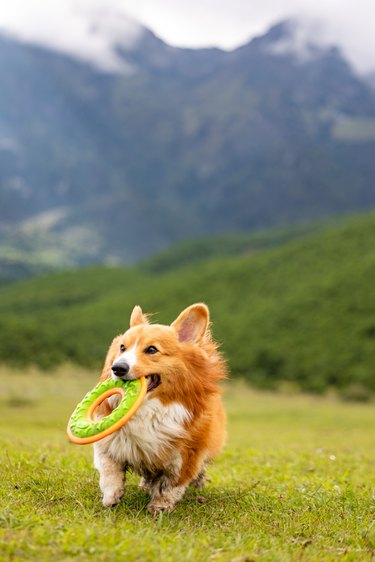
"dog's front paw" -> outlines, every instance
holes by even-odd
[[[122,487],[116,487],[118,488],[113,487],[115,488],[110,488],[106,489],[103,493],[103,497],[102,502],[104,507],[112,507],[118,504],[121,500],[123,496],[124,492],[124,488]]]

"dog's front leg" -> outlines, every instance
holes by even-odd
[[[119,503],[124,493],[125,476],[126,472],[126,467],[116,461],[110,456],[101,443],[94,443],[94,466],[99,472],[100,477],[99,482],[101,491],[103,495],[102,503],[106,507],[110,507]]]

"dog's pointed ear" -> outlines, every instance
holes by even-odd
[[[180,342],[200,343],[206,332],[209,324],[209,311],[207,306],[202,303],[198,303],[186,308],[171,325],[176,330]]]
[[[146,315],[144,314],[143,313],[141,307],[137,305],[138,306],[135,306],[131,314],[130,321],[130,327],[133,327],[142,324],[148,324],[148,320]]]

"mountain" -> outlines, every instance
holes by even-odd
[[[307,220],[365,209],[375,205],[375,158],[375,94],[368,81],[358,76],[336,48],[320,46],[309,40],[301,40],[298,24],[290,20],[272,27],[266,34],[229,53],[216,49],[177,49],[166,44],[145,28],[130,46],[124,40],[114,44],[116,56],[124,62],[116,69],[103,69],[66,54],[4,36],[0,38],[0,277],[18,277],[31,272],[91,263],[131,263],[183,239],[209,234],[252,231],[271,226],[286,226]]]
[[[365,399],[375,392],[375,293],[373,289],[375,269],[375,214],[371,213],[308,233],[285,233],[272,231],[246,240],[221,239],[221,246],[230,245],[232,257],[208,256],[210,244],[206,244],[204,260],[196,261],[195,251],[189,260],[186,250],[180,264],[166,260],[165,255],[148,263],[130,268],[91,267],[27,280],[0,287],[0,361],[25,369],[34,364],[51,371],[64,362],[77,363],[98,373],[109,344],[113,337],[127,328],[132,307],[139,303],[146,312],[156,312],[155,322],[170,323],[184,307],[194,302],[205,301],[211,309],[214,333],[228,359],[232,377],[242,377],[259,386],[276,388],[285,383],[306,390],[319,392],[334,386],[348,396]]]

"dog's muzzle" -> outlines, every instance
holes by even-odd
[[[129,364],[124,361],[115,361],[112,365],[111,369],[114,375],[124,380],[134,380],[129,375],[130,368]]]

